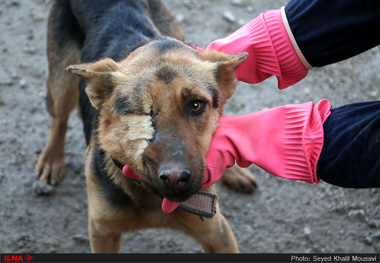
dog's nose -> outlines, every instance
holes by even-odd
[[[183,186],[190,181],[191,175],[190,169],[186,168],[176,167],[162,167],[159,171],[159,177],[162,181],[162,182],[168,186],[175,187],[179,187]]]

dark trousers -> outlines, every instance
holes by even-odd
[[[325,138],[322,152],[318,162],[317,170],[317,174],[322,180],[337,186],[353,188],[361,188],[380,187],[380,101],[369,102],[350,104],[333,109],[330,116],[323,125]]]

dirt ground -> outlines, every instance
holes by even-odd
[[[34,173],[35,163],[48,135],[49,117],[45,107],[45,79],[47,75],[46,42],[46,26],[50,0],[0,0],[0,202],[0,252],[46,252],[51,253],[90,252],[87,234],[87,207],[83,163],[85,148],[82,124],[74,111],[70,120],[66,146],[66,177],[50,196],[38,196],[34,193],[33,184],[38,177]],[[322,182],[314,185],[278,178],[265,172],[257,167],[251,166],[260,186],[251,195],[234,192],[218,181],[217,186],[221,208],[236,236],[241,253],[274,252],[380,252],[380,189],[342,189]],[[350,60],[322,68],[311,70],[306,78],[297,84],[281,91],[277,87],[277,80],[273,77],[262,83],[255,85],[239,83],[237,91],[225,108],[225,115],[242,114],[291,103],[316,102],[325,98],[330,100],[334,107],[350,103],[380,99],[380,57],[379,46]],[[163,0],[178,20],[188,41],[204,48],[213,40],[225,36],[266,10],[279,8],[287,2],[270,0],[263,1],[233,0],[212,1],[204,0]],[[167,230],[150,229],[124,234],[121,252],[128,253],[202,252],[201,247],[192,239],[179,232]]]

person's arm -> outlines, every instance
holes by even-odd
[[[346,0],[342,1],[320,0],[292,0],[285,6],[285,12],[290,29],[287,31],[292,33],[298,46],[308,62],[314,67],[320,67],[347,59],[363,52],[380,44],[380,36],[379,32],[380,24],[380,2],[371,0]]]
[[[341,106],[332,110],[330,116],[323,125],[324,129],[324,145],[317,166],[317,175],[324,181],[341,187],[358,188],[367,188],[380,187],[380,101],[370,101]]]

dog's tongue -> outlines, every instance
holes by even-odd
[[[175,202],[171,201],[166,198],[164,198],[162,204],[162,209],[164,213],[170,213],[172,212],[179,206],[180,202]],[[211,172],[206,172],[205,176],[204,183],[201,189],[207,188],[209,186],[214,183],[219,179],[220,179],[220,176],[216,176],[212,177],[210,176]],[[123,168],[123,173],[126,177],[137,180],[141,180],[141,178],[127,165],[126,164]]]
[[[170,213],[172,212],[179,206],[180,202],[175,202],[171,201],[166,198],[164,198],[162,204],[162,209],[164,213]]]
[[[138,180],[142,179],[127,165],[125,165],[124,167],[123,165],[123,169],[122,171],[125,176],[132,179]]]

